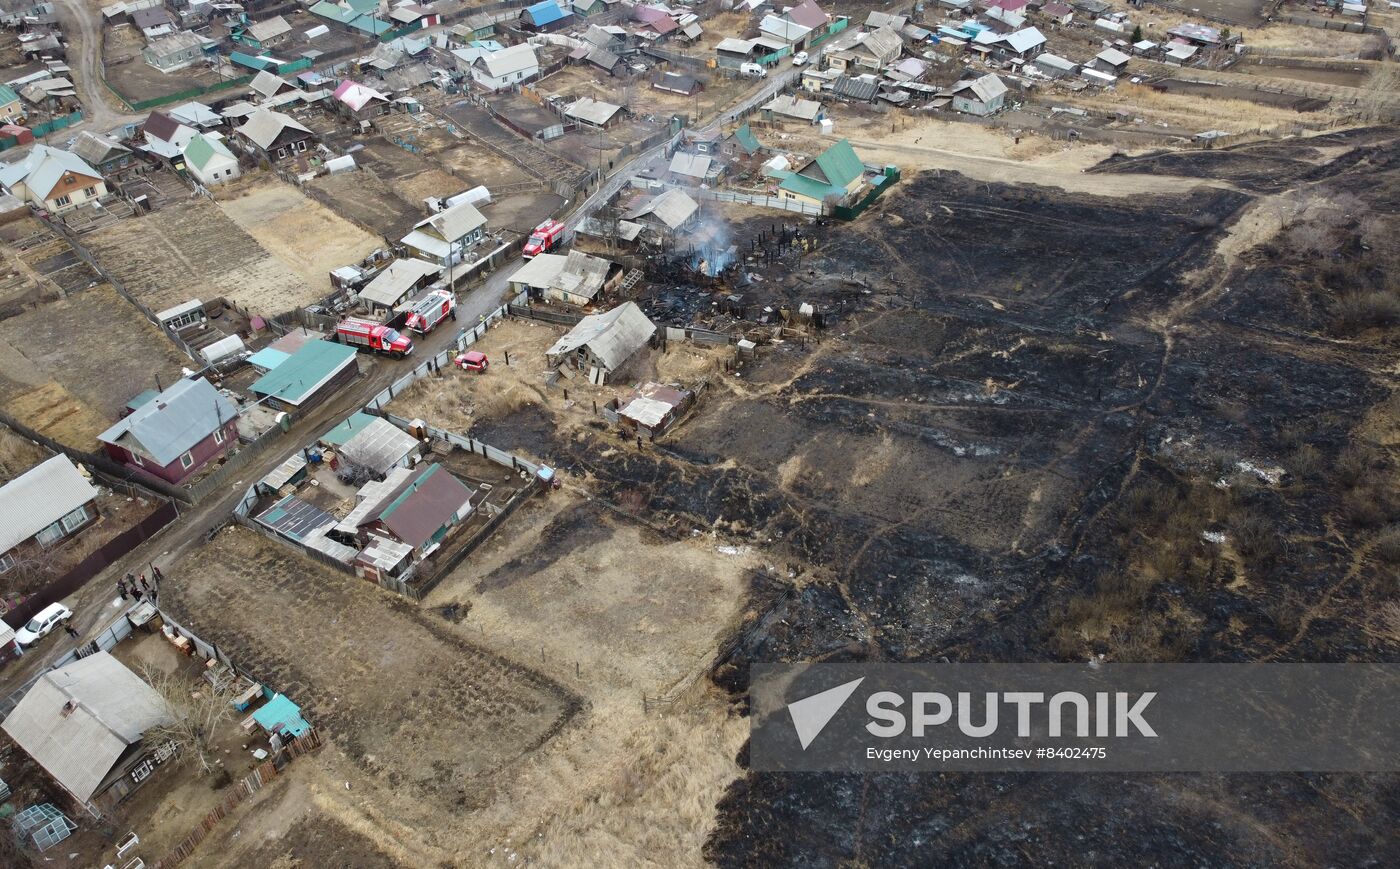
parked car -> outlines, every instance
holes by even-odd
[[[454,361],[459,366],[464,370],[473,371],[478,373],[482,373],[486,371],[489,365],[489,361],[485,354],[478,351],[468,351],[457,356]]]
[[[768,75],[766,68],[759,64],[755,63],[745,63],[740,66],[740,72],[742,76],[753,78],[764,78]]]
[[[72,617],[73,613],[66,607],[58,603],[54,603],[45,608],[37,614],[25,625],[16,631],[15,638],[20,645],[27,648],[35,644],[63,622]]]
[[[793,55],[793,59],[792,62],[794,66],[802,66],[807,64],[809,59],[809,54],[805,51],[800,51]]]

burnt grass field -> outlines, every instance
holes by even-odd
[[[528,449],[591,479],[614,505],[688,535],[700,528],[755,542],[787,557],[753,587],[752,617],[712,672],[741,708],[751,661],[960,661],[1395,661],[1400,650],[1400,500],[1396,495],[1395,342],[1400,310],[1395,131],[1370,130],[1254,149],[1190,152],[1121,169],[1227,179],[1232,188],[1197,188],[1189,195],[1102,199],[1045,188],[996,186],[948,173],[910,177],[858,222],[817,228],[817,249],[763,292],[822,303],[835,313],[818,343],[765,348],[741,376],[711,387],[696,415],[659,445],[634,450],[602,432],[561,441],[531,417],[498,420],[484,436],[501,447]],[[1213,864],[1396,864],[1400,787],[1394,777],[1319,775],[750,775],[731,786],[705,856],[720,865]],[[1299,198],[1279,233],[1231,259],[1215,253],[1242,213],[1295,190]]]

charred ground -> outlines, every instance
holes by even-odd
[[[781,549],[791,559],[755,581],[753,615],[713,675],[739,698],[752,660],[1189,660],[1391,660],[1400,648],[1400,533],[1396,533],[1394,339],[1386,299],[1396,295],[1392,222],[1399,183],[1393,139],[1375,131],[1271,146],[1264,155],[1204,151],[1175,162],[1198,177],[1226,177],[1235,189],[1197,187],[1191,194],[1110,199],[922,173],[855,224],[815,228],[815,249],[755,285],[761,304],[817,301],[835,313],[819,343],[769,348],[755,364],[710,389],[700,413],[666,441],[638,452],[598,429],[555,435],[529,407],[489,424],[494,443],[535,453],[589,478],[614,505],[687,534],[703,528]],[[751,776],[731,788],[707,854],[721,865],[909,862],[913,843],[938,863],[1018,862],[1038,854],[1067,860],[1254,863],[1387,860],[1395,846],[1380,835],[1400,798],[1392,779],[1326,776],[1081,778],[1073,782],[1033,776],[845,779]],[[1275,230],[1244,239],[1245,218],[1262,208],[1280,209]],[[1364,289],[1372,312],[1345,321],[1346,301]],[[1305,235],[1321,237],[1306,256],[1288,239]],[[1338,283],[1340,273],[1365,275],[1366,285]],[[1240,170],[1244,159],[1256,164],[1250,184]]]

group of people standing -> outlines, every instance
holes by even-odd
[[[146,574],[142,573],[139,577],[130,572],[123,578],[117,580],[117,590],[122,600],[126,600],[130,597],[138,602],[148,596],[151,602],[157,602],[163,575],[159,568],[152,563],[150,566],[152,579],[148,580]]]

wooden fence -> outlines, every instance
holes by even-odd
[[[155,869],[172,869],[187,860],[207,836],[239,805],[254,795],[273,779],[294,759],[318,749],[323,743],[317,730],[311,729],[301,737],[289,743],[273,757],[256,768],[247,776],[235,785],[219,804],[204,816],[187,837],[153,865]]]

